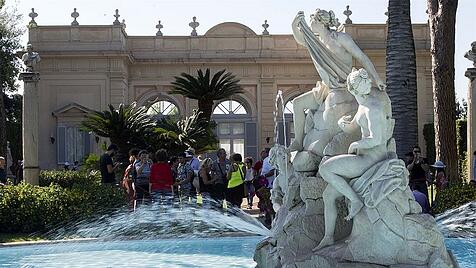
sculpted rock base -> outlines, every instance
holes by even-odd
[[[259,243],[254,258],[259,267],[265,268],[272,267],[291,267],[300,260],[311,257],[312,249],[316,247],[324,235],[324,206],[322,198],[322,194],[327,184],[322,178],[313,176],[306,176],[301,173],[297,172],[289,181],[289,192],[293,192],[297,191],[297,194],[291,194],[287,197],[298,196],[300,200],[289,200],[285,198],[284,206],[277,212],[271,231],[272,235]],[[347,212],[347,206],[343,199],[338,201],[339,213],[339,220],[336,226],[336,238],[342,239],[348,236],[351,230],[351,223],[343,219]]]
[[[350,183],[355,191],[364,199],[365,207],[353,218],[353,227],[350,236],[341,242],[320,250],[315,254],[340,263],[348,262],[372,264],[394,267],[401,265],[407,265],[411,267],[454,267],[452,259],[445,249],[444,238],[438,229],[434,218],[427,214],[421,214],[421,206],[414,200],[412,192],[408,186],[408,173],[403,162],[398,159],[387,159],[376,164],[361,176]]]

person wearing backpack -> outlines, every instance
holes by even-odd
[[[131,149],[129,152],[129,164],[126,169],[124,173],[123,179],[121,185],[124,190],[126,194],[128,199],[128,203],[130,204],[131,208],[133,207],[135,192],[133,188],[133,183],[137,173],[135,169],[134,164],[138,157],[139,150],[137,149]]]
[[[236,207],[240,208],[243,200],[244,195],[244,183],[246,171],[244,164],[242,162],[242,158],[241,154],[235,153],[232,157],[232,163],[230,171],[228,174],[228,182],[226,194],[226,200]]]

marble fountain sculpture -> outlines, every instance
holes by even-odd
[[[310,91],[294,99],[294,121],[295,139],[289,148],[276,144],[270,151],[270,161],[279,171],[273,187],[271,197],[276,214],[271,231],[271,235],[257,245],[254,258],[259,268],[285,267],[456,267],[454,259],[445,247],[443,236],[437,228],[435,220],[429,215],[421,213],[421,207],[416,203],[408,186],[408,172],[403,161],[397,157],[393,135],[394,120],[392,116],[390,99],[385,91],[386,87],[369,59],[346,33],[342,32],[333,12],[318,9],[311,17],[310,28],[305,21],[303,12],[298,13],[292,24],[294,36],[298,43],[308,48],[314,64],[322,80]],[[358,70],[352,68],[352,58],[356,59],[363,68]],[[293,161],[289,160],[291,151],[297,151]]]

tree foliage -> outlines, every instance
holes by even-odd
[[[218,142],[213,132],[212,126],[208,126],[203,123],[204,119],[200,117],[201,113],[197,110],[194,110],[192,115],[181,120],[178,120],[173,117],[166,117],[162,118],[158,121],[157,126],[154,131],[157,135],[152,137],[161,141],[150,142],[152,144],[161,144],[162,148],[169,148],[169,152],[172,154],[176,154],[185,150],[190,147],[195,149],[197,152],[201,152],[216,149],[214,145]]]
[[[120,104],[118,109],[115,109],[113,105],[109,105],[109,110],[91,112],[82,123],[82,129],[86,131],[93,132],[98,136],[108,138],[109,138],[111,142],[119,146],[119,156],[120,160],[126,161],[128,150],[134,147],[143,148],[145,144],[145,137],[149,136],[155,126],[155,122],[151,117],[146,114],[146,107],[138,107],[134,104],[130,105],[126,105]]]
[[[0,1],[0,84],[2,92],[13,91],[17,90],[16,78],[18,75],[22,67],[20,60],[15,53],[22,48],[20,41],[20,39],[24,32],[24,29],[19,27],[21,24],[21,20],[22,16],[18,14],[16,8],[2,6]]]
[[[10,147],[13,159],[14,160],[18,160],[22,159],[22,104],[23,96],[19,94],[15,94],[13,95],[4,95],[4,99],[6,115],[6,135],[7,139],[10,143]]]
[[[216,73],[211,77],[210,69],[206,68],[205,74],[201,69],[197,70],[197,75],[196,77],[186,73],[182,73],[181,76],[175,76],[175,81],[171,84],[175,87],[168,93],[173,94],[179,94],[189,98],[198,100],[198,107],[201,112],[200,117],[209,122],[212,114],[214,102],[215,101],[223,100],[232,97],[233,95],[243,93],[243,90],[239,84],[240,80],[235,77],[232,73],[228,72],[224,69]]]
[[[213,148],[217,141],[214,134],[207,125],[202,123],[203,118],[200,117],[200,112],[196,111],[190,116],[183,119],[175,117],[165,117],[158,120],[147,114],[147,107],[138,107],[134,104],[130,105],[125,105],[121,104],[117,110],[111,104],[108,110],[101,112],[96,111],[87,116],[82,125],[82,130],[93,132],[97,136],[109,138],[111,142],[117,144],[120,149],[118,158],[122,161],[126,161],[128,151],[132,148],[146,149],[152,152],[162,149],[166,149],[170,155],[174,155],[185,150],[190,147],[194,148],[198,152]]]
[[[20,42],[20,38],[24,31],[23,29],[19,27],[21,19],[21,15],[18,15],[16,8],[7,8],[4,1],[0,1],[0,156],[6,155],[7,139],[7,131],[5,107],[5,93],[17,91],[16,78],[21,68],[21,64],[15,53],[21,48]]]

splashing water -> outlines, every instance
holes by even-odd
[[[476,201],[473,201],[457,208],[449,210],[437,216],[436,220],[442,233],[447,237],[476,238]]]
[[[287,145],[287,142],[286,127],[285,112],[284,114],[285,108],[285,106],[281,90],[278,90],[275,101],[274,122],[274,131],[275,143],[277,144],[279,143],[279,139],[278,120],[277,120],[279,112],[279,102],[281,102],[281,106],[283,125],[284,131],[283,132],[284,144]]]
[[[204,203],[211,206],[199,207],[195,205],[181,204],[167,204],[167,205],[156,203],[141,206],[138,210],[132,212],[125,209],[120,210],[92,219],[82,220],[78,222],[68,224],[48,232],[47,237],[51,239],[62,239],[72,237],[97,238],[110,240],[113,239],[148,239],[171,238],[185,238],[247,235],[258,235],[265,236],[269,235],[269,230],[265,227],[256,219],[239,209],[235,208],[229,208],[225,210],[217,206],[213,206],[213,200],[204,199]]]

